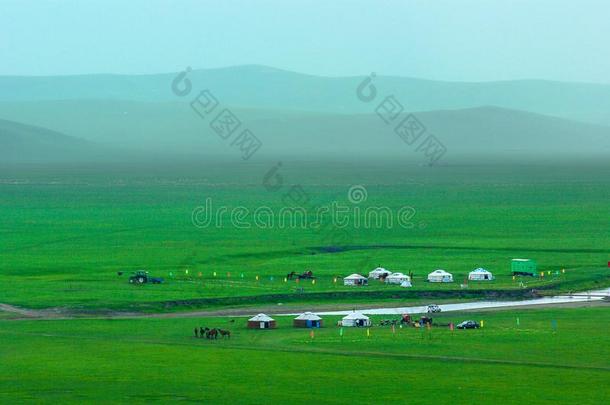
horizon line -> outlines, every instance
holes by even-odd
[[[266,69],[277,72],[281,72],[295,75],[306,76],[323,79],[341,79],[360,78],[365,77],[373,73],[378,77],[445,83],[480,84],[521,82],[540,82],[572,84],[610,86],[610,82],[570,81],[539,78],[528,78],[504,79],[473,81],[474,80],[456,80],[434,79],[411,76],[404,76],[389,74],[385,74],[372,71],[358,75],[354,74],[348,75],[324,75],[307,73],[300,71],[293,70],[260,64],[239,64],[235,65],[228,65],[216,67],[205,67],[191,68],[193,72],[200,71],[214,71],[251,68]],[[0,78],[59,78],[93,76],[155,76],[176,74],[183,70],[152,73],[127,73],[105,72],[74,73],[66,74],[42,74],[38,75],[10,74],[0,74]]]

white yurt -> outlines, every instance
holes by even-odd
[[[306,312],[294,318],[293,323],[294,327],[309,328],[318,328],[322,327],[322,318],[315,314],[311,312]]]
[[[442,282],[444,283],[453,282],[453,278],[452,274],[449,273],[444,270],[440,269],[434,271],[428,275],[428,281],[431,282]]]
[[[368,273],[370,274],[367,276],[372,279],[379,279],[383,277],[389,276],[392,272],[386,269],[381,267],[377,267],[377,268]]]
[[[369,318],[365,315],[361,313],[357,312],[353,312],[341,319],[341,326],[350,327],[364,327],[371,326],[371,322]]]
[[[477,268],[469,273],[468,279],[471,280],[493,280],[493,274],[489,271],[483,268]]]
[[[412,284],[410,280],[406,281],[403,281],[400,285],[400,287],[407,288],[412,287]]]
[[[250,329],[271,329],[276,328],[276,321],[267,315],[262,313],[248,319],[247,327]]]
[[[409,276],[399,272],[395,273],[393,273],[390,275],[386,277],[385,282],[389,284],[399,284],[399,285],[406,281],[410,282],[410,278]]]
[[[344,285],[348,286],[367,285],[368,283],[368,279],[358,274],[353,274],[349,276],[344,278]]]

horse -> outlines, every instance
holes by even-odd
[[[224,330],[220,329],[218,330],[222,338],[226,338],[225,337],[230,339],[231,335],[231,332],[228,330]]]
[[[210,339],[214,339],[214,340],[218,338],[218,331],[216,328],[212,328],[206,332],[206,338]]]
[[[194,334],[197,339],[199,336],[199,330],[196,326],[194,329]]]
[[[209,328],[205,327],[200,327],[199,332],[199,337],[202,338],[205,336],[206,336],[207,331],[209,331]]]
[[[286,277],[287,280],[292,280],[293,278],[296,274],[296,272],[292,271],[292,272],[287,274]]]

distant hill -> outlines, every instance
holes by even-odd
[[[113,159],[111,149],[99,146],[91,142],[62,134],[48,129],[0,119],[0,163],[37,163],[60,162],[66,163],[75,162],[83,162],[109,160]]]
[[[209,120],[200,119],[185,101],[150,103],[130,101],[56,101],[17,103],[0,103],[0,119],[8,117],[57,131],[75,138],[82,138],[108,148],[136,150],[145,155],[164,154],[223,157],[239,160],[239,152],[227,141],[220,138],[209,128]],[[430,133],[434,134],[447,148],[446,161],[451,162],[457,159],[545,159],[602,155],[610,155],[610,127],[583,123],[549,116],[493,107],[480,107],[471,109],[433,111],[414,113]],[[416,152],[416,145],[410,146],[403,142],[398,135],[375,114],[344,114],[252,109],[231,107],[243,124],[242,128],[249,128],[264,143],[258,156],[276,159],[291,158],[308,159],[327,158],[354,159],[396,159],[425,163],[422,153]]]
[[[520,110],[587,122],[610,125],[610,85],[529,80],[472,83],[435,81],[401,77],[379,76],[374,80],[380,98],[392,94],[410,111],[474,108],[484,106],[492,106]],[[199,89],[210,89],[222,103],[229,105],[263,109],[299,110],[338,113],[370,113],[374,108],[374,103],[366,104],[357,99],[355,91],[363,77],[319,77],[276,69],[263,66],[252,65],[216,69],[194,70],[188,75],[193,84],[193,92],[189,97],[193,97]],[[174,101],[179,98],[171,92],[171,85],[176,73],[150,75],[96,75],[33,77],[0,76],[0,102],[59,100],[124,100],[152,102]]]

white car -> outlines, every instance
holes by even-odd
[[[441,312],[441,308],[437,305],[436,304],[432,304],[427,306],[427,312],[430,313],[436,313]]]

